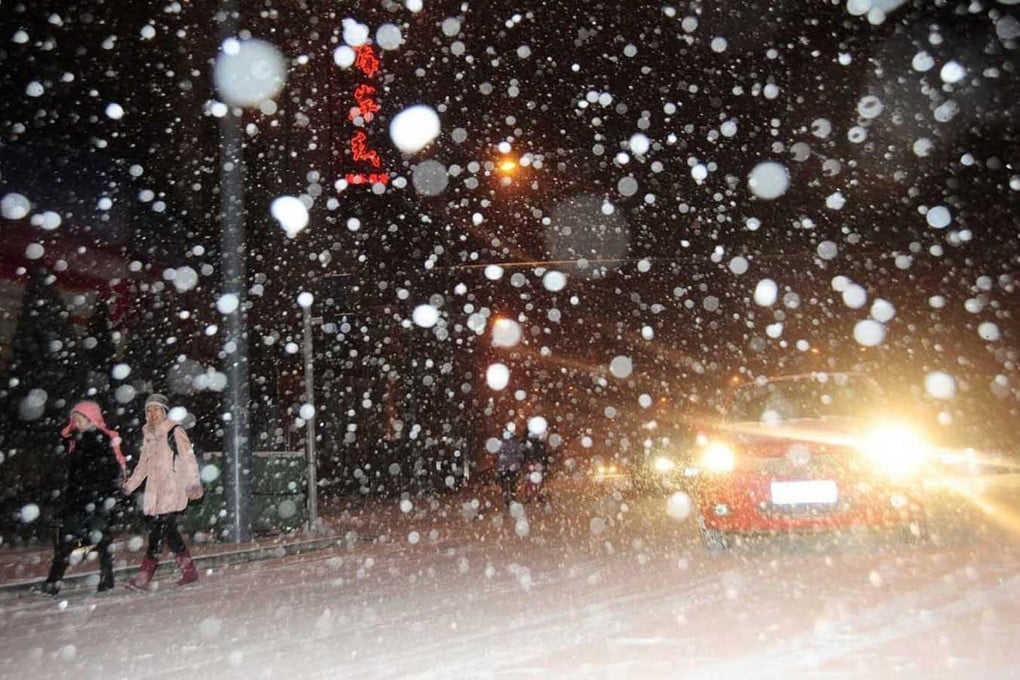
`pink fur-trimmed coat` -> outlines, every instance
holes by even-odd
[[[124,485],[125,494],[130,495],[145,481],[146,485],[142,501],[142,512],[150,516],[183,511],[189,502],[186,490],[190,487],[200,486],[199,469],[192,445],[183,427],[178,427],[173,433],[179,454],[175,460],[168,441],[168,433],[178,423],[168,418],[155,429],[147,423],[143,427],[143,441],[138,464]]]

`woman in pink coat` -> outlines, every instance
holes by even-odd
[[[143,427],[143,441],[138,465],[124,484],[124,493],[129,496],[145,481],[145,487],[142,498],[142,510],[148,519],[149,531],[148,547],[139,572],[127,585],[138,590],[147,590],[158,564],[164,541],[175,556],[183,575],[177,585],[185,585],[199,580],[197,570],[177,526],[177,517],[187,506],[189,499],[198,499],[202,494],[198,466],[191,442],[182,426],[168,417],[168,402],[165,396],[154,393],[145,402],[146,423]]]

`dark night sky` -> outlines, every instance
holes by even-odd
[[[632,355],[639,370],[632,385],[608,389],[608,401],[636,391],[679,393],[703,371],[725,378],[733,371],[770,372],[802,366],[810,354],[795,347],[804,339],[835,364],[860,361],[852,328],[869,310],[848,308],[832,287],[833,276],[844,275],[896,306],[887,341],[868,358],[915,371],[941,369],[976,376],[1015,372],[1018,179],[1017,39],[1003,39],[1016,7],[996,4],[906,2],[876,26],[830,2],[428,2],[415,14],[399,3],[245,2],[239,25],[280,48],[292,65],[275,114],[244,113],[249,274],[264,287],[252,308],[253,351],[275,362],[280,345],[265,349],[264,336],[296,337],[294,294],[331,276],[337,308],[357,310],[376,348],[386,339],[411,347],[396,322],[435,294],[443,294],[447,341],[421,331],[427,354],[487,353],[486,343],[467,328],[466,304],[527,318],[522,356],[532,371],[550,370],[550,361],[533,359],[541,346],[552,348],[552,372],[568,365],[599,374],[616,354]],[[218,127],[209,110],[212,62],[218,43],[214,3],[30,2],[1,9],[0,193],[16,191],[66,216],[61,230],[36,237],[55,240],[83,235],[154,267],[209,264],[200,287],[181,300],[200,318],[213,318],[218,276]],[[346,142],[355,130],[345,117],[356,78],[331,60],[345,16],[375,27],[387,21],[400,25],[406,44],[383,57],[381,112],[369,131],[388,169],[408,184],[374,196],[366,186],[338,193],[332,183],[353,165]],[[413,103],[430,105],[441,115],[442,133],[429,149],[403,158],[384,133],[391,117]],[[512,267],[495,283],[472,264],[610,257],[597,276],[566,265],[572,283],[560,294],[543,290],[532,267]],[[290,241],[267,212],[274,196],[317,193],[307,230]],[[747,187],[747,173],[767,159],[786,165],[791,189],[773,201],[757,199]],[[412,185],[413,170],[423,160],[437,160],[452,171],[449,186],[437,196],[421,196]],[[532,154],[543,162],[505,183],[493,169],[508,138],[515,154]],[[751,301],[756,283],[768,277],[801,302],[764,308]],[[653,141],[649,153],[620,162],[617,158],[637,131]],[[947,205],[954,221],[946,230],[928,227],[922,210]],[[953,59],[967,70],[962,82],[944,83],[939,69]],[[862,117],[857,105],[866,95],[878,98],[884,109],[874,120]],[[1002,338],[986,343],[976,330],[982,321],[997,322]],[[100,194],[116,199],[107,224],[95,206]],[[911,67],[918,52],[931,54],[935,67],[923,73]],[[612,95],[612,104],[580,106],[590,93]],[[734,275],[729,266],[736,255],[750,260],[748,273]],[[693,164],[712,164],[703,183],[692,179]],[[826,199],[838,191],[847,201],[841,210],[826,208]],[[959,109],[948,122],[935,120],[950,100]],[[103,114],[110,101],[126,110],[120,121]],[[831,261],[817,255],[826,241],[839,249]],[[635,195],[620,195],[624,178],[638,181]],[[918,156],[913,147],[919,138],[930,139],[930,152]],[[863,142],[847,139],[854,125],[867,132]],[[737,121],[736,135],[720,134],[724,121]],[[782,338],[768,337],[766,328],[781,321]],[[932,295],[946,296],[944,309],[928,306]],[[655,329],[654,343],[639,337],[645,325]],[[131,245],[121,244],[124,225],[135,234]],[[443,33],[452,18],[461,24],[455,35]],[[363,221],[357,233],[346,228],[351,216]],[[832,134],[820,135],[819,120],[831,122]],[[8,247],[5,267],[22,256]],[[33,230],[5,219],[4,229]],[[41,83],[41,97],[25,94]],[[510,273],[526,275],[519,288]]]

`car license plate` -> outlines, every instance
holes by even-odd
[[[829,480],[808,480],[804,481],[793,481],[783,482],[773,481],[771,485],[772,503],[779,505],[812,504],[834,504],[838,500],[836,482]]]

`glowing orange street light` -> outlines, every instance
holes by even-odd
[[[512,321],[506,317],[496,316],[492,322],[492,330],[494,334],[498,334],[505,331],[512,326]]]
[[[503,158],[498,165],[498,170],[503,174],[511,174],[515,172],[518,167],[518,162],[512,158]]]

